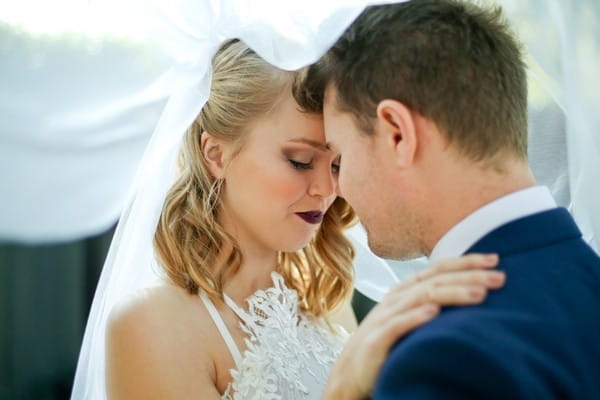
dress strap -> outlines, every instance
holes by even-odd
[[[217,328],[225,342],[232,356],[237,367],[241,366],[242,357],[240,352],[218,311],[212,302],[208,297],[204,291],[200,290],[199,295],[210,315]]]
[[[225,294],[224,295],[225,302],[229,307],[239,318],[242,322],[246,323],[246,318],[243,311],[230,297]]]

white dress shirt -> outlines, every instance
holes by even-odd
[[[446,259],[460,256],[485,235],[497,228],[511,221],[530,215],[558,207],[547,186],[536,186],[512,193],[497,199],[485,205],[469,215],[448,231],[438,242],[433,249],[429,259],[431,263]]]

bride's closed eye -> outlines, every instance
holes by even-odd
[[[296,161],[292,159],[288,159],[288,160],[293,167],[294,168],[300,170],[305,170],[312,169],[312,164],[311,162],[307,163]]]

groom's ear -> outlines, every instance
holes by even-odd
[[[225,165],[225,157],[224,144],[208,132],[204,131],[201,135],[200,142],[202,154],[204,161],[210,172],[215,179],[220,179],[224,177]]]
[[[418,142],[418,137],[413,112],[405,105],[398,101],[390,99],[385,99],[378,104],[377,111],[378,135],[382,135],[383,143],[392,153],[396,165],[402,168],[412,165],[416,153]]]

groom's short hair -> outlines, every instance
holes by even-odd
[[[450,0],[414,0],[403,3],[367,7],[321,60],[301,73],[294,89],[296,100],[307,111],[322,112],[324,89],[332,83],[337,93],[337,108],[353,114],[359,127],[367,134],[372,133],[377,104],[384,99],[395,99],[435,122],[451,144],[455,144],[462,153],[477,161],[485,160],[507,150],[523,159],[527,159],[527,91],[526,72],[520,45],[511,32],[499,8],[484,9],[462,1]]]

